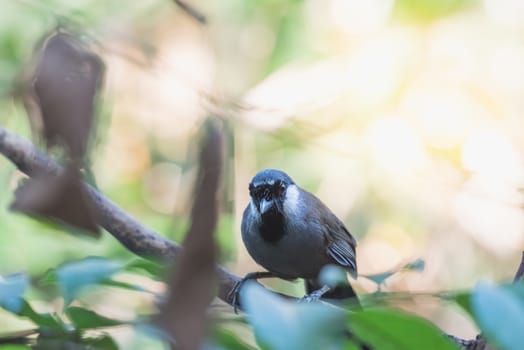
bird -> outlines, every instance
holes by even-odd
[[[357,277],[356,250],[357,243],[344,224],[323,202],[314,195],[296,184],[285,172],[275,169],[265,169],[258,172],[249,183],[250,200],[243,213],[241,228],[242,241],[252,258],[267,271],[251,272],[238,282],[234,289],[235,294],[232,298],[235,309],[240,305],[238,294],[243,283],[247,280],[274,277],[290,280],[300,278],[304,279],[308,301],[316,300],[320,298],[335,299],[353,298],[358,303],[357,295],[349,283],[332,287],[324,286],[319,280],[319,273],[325,265],[339,265],[355,278]]]

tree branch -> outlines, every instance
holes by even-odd
[[[175,3],[185,12],[191,17],[201,24],[206,24],[207,20],[205,16],[184,1],[180,0],[174,0]]]
[[[181,247],[177,244],[165,238],[156,232],[146,227],[124,211],[90,185],[85,184],[87,192],[95,204],[95,213],[99,225],[112,235],[129,250],[139,256],[149,259],[172,260],[180,255]],[[0,153],[10,160],[21,171],[31,177],[42,173],[54,175],[59,174],[64,170],[59,164],[48,156],[40,152],[29,142],[5,129],[0,127]],[[241,278],[221,266],[217,266],[219,284],[218,297],[227,303],[231,305],[231,301],[228,297],[229,292]]]

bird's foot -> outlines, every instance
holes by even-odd
[[[245,277],[244,278],[236,282],[233,287],[230,291],[227,296],[227,299],[231,301],[231,305],[233,306],[234,313],[238,315],[238,310],[240,306],[239,297],[240,290],[242,286],[247,280]]]
[[[323,286],[323,287],[308,294],[301,298],[298,302],[303,303],[308,303],[315,302],[321,299],[323,295],[329,291],[330,287],[326,285]]]
[[[229,292],[227,296],[227,300],[230,300],[235,314],[238,314],[238,309],[241,307],[240,302],[240,291],[245,282],[249,280],[256,280],[260,278],[273,277],[273,275],[268,272],[252,272],[247,274],[240,280],[235,283],[233,287]]]

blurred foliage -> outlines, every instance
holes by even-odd
[[[34,1],[28,0],[16,0],[14,1],[2,1],[3,12],[0,16],[0,63],[0,69],[3,73],[0,79],[0,96],[7,97],[12,90],[14,80],[21,71],[23,64],[27,62],[37,42],[42,38],[43,34],[49,32],[58,26],[65,26],[85,32],[87,38],[95,39],[100,33],[95,31],[103,30],[103,26],[109,18],[116,21],[120,18],[130,18],[140,15],[151,15],[157,13],[157,6],[163,3],[147,1],[141,3],[127,4],[124,12],[119,1],[106,1],[102,2],[92,1],[73,2],[61,0]]]
[[[0,334],[0,342],[32,342],[41,347],[67,342],[84,348],[117,349],[117,345],[107,332],[116,327],[128,326],[147,329],[158,335],[163,334],[161,330],[153,331],[155,327],[151,321],[155,317],[155,313],[139,315],[127,320],[113,318],[93,311],[86,295],[94,293],[109,280],[124,272],[162,281],[165,273],[150,262],[136,259],[127,263],[98,257],[71,262],[50,272],[42,278],[31,278],[35,281],[30,287],[27,283],[27,276],[20,275],[3,277],[2,282],[16,288],[2,288],[0,306],[21,318],[28,318],[35,325],[38,336],[35,340],[23,334],[17,339],[8,333]],[[376,349],[404,350],[409,349],[456,349],[455,345],[432,324],[416,316],[390,309],[378,308],[367,308],[363,310],[349,310],[317,303],[296,303],[274,295],[254,283],[249,283],[241,290],[249,316],[247,320],[255,332],[259,346],[268,349],[290,349],[353,348],[366,344]],[[473,300],[471,316],[490,341],[504,349],[519,349],[522,341],[520,329],[524,315],[524,285],[520,283],[499,286],[480,283],[467,297]],[[36,311],[25,298],[28,288],[40,289],[43,283],[56,285],[56,296],[73,301],[80,302],[83,306],[64,304],[62,309],[44,313]],[[240,319],[228,321],[224,318],[216,327],[209,341],[213,349],[253,349],[227,328],[231,323],[247,321]],[[135,292],[142,290],[131,284],[115,286]],[[104,330],[95,337],[90,336],[88,331],[95,329]],[[163,294],[156,294],[157,300],[161,300]],[[351,330],[351,337],[347,334],[346,326]],[[50,273],[58,278],[48,278]],[[81,284],[84,293],[79,293]]]
[[[399,0],[395,2],[395,11],[398,16],[405,19],[423,21],[428,21],[452,14],[469,6],[473,6],[479,0],[424,0],[420,1],[414,0]]]
[[[522,32],[524,17],[514,1],[468,0],[306,0],[191,2],[210,22],[201,27],[170,1],[154,0],[124,3],[120,1],[0,0],[0,124],[28,138],[30,131],[20,97],[21,81],[35,46],[48,33],[60,26],[75,32],[104,58],[109,69],[105,93],[98,107],[99,126],[90,158],[93,176],[101,191],[146,225],[172,239],[182,241],[187,228],[195,168],[195,146],[202,119],[215,108],[227,118],[230,148],[223,207],[216,235],[221,260],[242,273],[256,268],[237,239],[239,218],[247,200],[247,181],[261,167],[285,168],[301,186],[319,195],[344,220],[359,242],[359,268],[370,281],[358,279],[368,304],[382,307],[356,312],[290,303],[254,289],[254,309],[261,298],[267,300],[251,319],[219,321],[208,345],[213,349],[288,348],[293,345],[335,341],[338,348],[355,349],[355,341],[332,335],[317,319],[338,320],[355,331],[357,338],[381,349],[432,348],[427,342],[449,345],[436,326],[452,331],[450,324],[471,337],[477,326],[500,349],[513,349],[521,343],[524,306],[521,286],[474,284],[481,276],[499,280],[509,279],[513,262],[522,249],[522,197],[514,193],[522,179],[522,81],[523,67]],[[4,158],[0,163],[0,256],[1,339],[24,340],[42,348],[55,348],[66,343],[87,348],[165,348],[162,332],[149,324],[164,297],[165,268],[132,258],[130,253],[106,233],[99,242],[67,235],[63,227],[7,212],[20,176]],[[426,270],[421,274],[399,273],[390,266],[405,266],[407,270],[421,270],[421,264],[405,265],[415,256],[424,256]],[[443,313],[417,300],[419,296],[437,298],[446,309]],[[299,296],[297,285],[277,281],[273,286]],[[400,300],[399,304],[422,317],[388,308]],[[472,321],[455,318],[459,306]],[[25,345],[1,345],[0,349],[26,349]],[[435,293],[443,289],[466,290],[459,293]],[[32,335],[16,337],[17,332],[30,329]],[[294,317],[287,324],[282,312]]]

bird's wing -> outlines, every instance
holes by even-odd
[[[334,225],[328,225],[327,242],[328,240],[327,254],[339,265],[340,265],[349,271],[352,276],[356,278],[357,274],[356,255],[356,242],[344,225],[340,222],[336,227],[330,227]]]
[[[355,279],[357,275],[356,252],[356,241],[342,222],[327,206],[311,193],[304,191],[306,194],[310,215],[316,217],[320,222],[326,244],[326,254],[332,259],[334,263],[346,269]],[[313,212],[312,208],[318,209]]]

